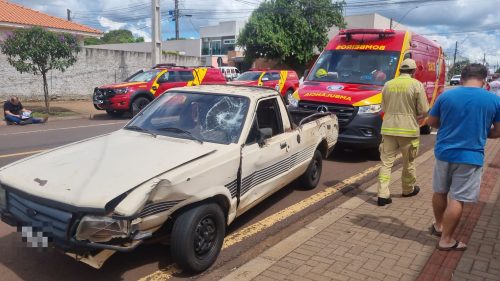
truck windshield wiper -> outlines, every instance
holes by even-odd
[[[190,137],[192,139],[197,141],[201,144],[203,144],[203,140],[195,136],[190,132],[186,130],[174,127],[166,127],[157,129],[159,131],[164,131],[177,133],[186,135]]]
[[[144,132],[153,136],[154,137],[158,136],[157,135],[149,130],[146,129],[135,125],[131,125],[133,126],[126,126],[125,129],[131,130],[135,131]]]

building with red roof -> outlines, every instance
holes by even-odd
[[[102,35],[102,31],[67,20],[42,13],[38,11],[27,8],[20,5],[9,2],[6,0],[0,0],[0,40],[6,37],[11,32],[19,28],[27,28],[35,26],[38,26],[54,32],[63,32],[72,34],[77,36],[79,42],[83,42],[83,39],[89,37],[99,37]]]

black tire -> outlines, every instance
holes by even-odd
[[[300,180],[302,184],[305,189],[314,189],[318,184],[321,177],[322,169],[322,155],[320,151],[316,150],[310,163],[307,169],[304,174],[300,177]]]
[[[290,97],[293,95],[294,91],[293,89],[288,89],[285,94],[285,100],[287,104],[290,104]]]
[[[423,125],[425,126],[420,127],[420,134],[424,135],[428,135],[429,134],[432,132],[432,128],[428,125]]]
[[[109,116],[119,118],[117,117],[122,117],[125,112],[125,111],[120,110],[116,110],[106,109],[106,112]]]
[[[176,218],[173,227],[171,237],[171,250],[173,260],[184,270],[191,272],[200,272],[209,268],[216,260],[221,249],[225,234],[226,222],[224,214],[220,206],[214,203],[208,203],[194,207],[184,212]]]
[[[148,98],[144,97],[139,97],[133,100],[131,108],[132,110],[132,114],[133,116],[137,115],[140,111],[150,103],[150,101]]]

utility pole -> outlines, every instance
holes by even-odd
[[[67,20],[70,21],[71,21],[71,10],[69,9],[67,9]]]
[[[455,66],[457,53],[458,43],[458,41],[456,41],[455,49],[454,53],[453,66]]]
[[[179,0],[175,0],[174,18],[175,22],[175,36],[176,40],[179,40],[179,10],[178,3],[179,5]]]
[[[486,55],[487,54],[483,53],[483,64],[485,67],[486,63]]]
[[[152,32],[151,36],[152,40],[152,65],[154,66],[161,62],[161,55],[162,49],[161,44],[162,44],[161,40],[160,17],[160,0],[152,0]]]
[[[392,17],[391,19],[390,17],[390,28],[388,29],[392,29],[393,21]]]

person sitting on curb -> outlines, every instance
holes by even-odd
[[[23,125],[27,124],[32,123],[38,124],[47,122],[48,117],[41,119],[37,118],[33,118],[23,119],[23,113],[25,112],[29,113],[30,111],[24,108],[19,100],[18,96],[13,96],[4,103],[4,117],[8,124],[12,124]]]
[[[483,169],[484,149],[487,138],[500,138],[500,98],[482,88],[486,82],[487,68],[480,64],[470,64],[463,69],[461,75],[462,86],[446,91],[438,97],[429,114],[428,125],[438,129],[437,137],[434,151],[436,160],[433,178],[433,194],[432,203],[435,219],[435,223],[431,225],[431,232],[435,235],[441,237],[436,248],[443,251],[462,251],[467,248],[467,244],[451,238],[460,220],[464,202],[477,202],[479,198],[481,178]]]

